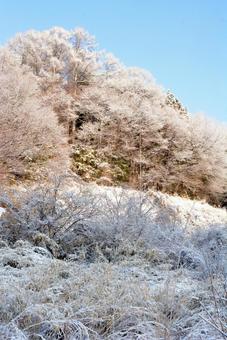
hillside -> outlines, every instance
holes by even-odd
[[[1,111],[0,172],[3,178],[18,179],[36,179],[40,177],[39,169],[48,168],[48,164],[54,162],[54,168],[59,167],[58,172],[65,172],[69,168],[87,181],[92,181],[112,185],[127,185],[136,189],[152,189],[170,193],[176,193],[186,197],[205,199],[214,204],[220,204],[226,189],[227,168],[226,163],[227,135],[225,126],[214,122],[201,115],[191,115],[173,95],[157,84],[150,73],[144,70],[126,67],[111,54],[98,49],[95,38],[82,29],[68,31],[56,27],[43,32],[31,31],[16,35],[0,52],[0,82],[2,90],[0,95]]]
[[[227,257],[227,234],[225,225],[227,213],[220,209],[214,208],[203,202],[187,200],[158,193],[147,196],[138,192],[94,186],[81,187],[77,185],[61,191],[61,199],[70,197],[65,192],[75,193],[74,199],[78,210],[73,218],[80,216],[71,229],[64,225],[64,233],[48,235],[40,232],[42,225],[38,219],[42,210],[47,220],[51,207],[47,207],[46,192],[41,196],[40,189],[31,195],[36,207],[32,209],[30,192],[27,203],[28,211],[22,202],[20,211],[11,210],[8,204],[8,213],[3,213],[2,217],[4,232],[9,241],[16,234],[11,225],[13,221],[21,228],[20,235],[15,243],[8,245],[6,241],[1,241],[0,258],[1,286],[1,299],[3,308],[0,312],[1,323],[0,334],[3,339],[60,339],[149,339],[223,339],[223,335],[226,330],[226,292],[225,281]],[[52,222],[58,230],[59,223],[62,219],[62,210],[58,207],[59,216],[52,216]],[[68,219],[67,205],[63,210]],[[28,223],[23,227],[25,216]],[[85,211],[82,204],[86,205]]]
[[[0,276],[0,339],[37,340],[93,340],[104,339],[151,340],[227,339],[227,211],[220,207],[226,205],[227,161],[227,127],[200,114],[191,114],[175,95],[159,86],[148,71],[127,67],[111,54],[99,49],[94,37],[81,28],[69,31],[56,27],[45,31],[30,31],[14,36],[0,51]]]

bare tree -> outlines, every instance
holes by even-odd
[[[5,65],[0,72],[0,84],[1,88],[0,99],[0,161],[3,166],[16,167],[26,161],[35,161],[37,157],[43,157],[47,158],[55,154],[64,140],[62,131],[58,124],[57,118],[54,112],[48,107],[43,104],[35,78],[24,69],[20,69],[16,66],[12,67]],[[3,61],[1,58],[1,63],[3,66]]]

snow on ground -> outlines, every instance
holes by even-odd
[[[193,200],[175,195],[171,195],[157,191],[150,191],[146,194],[149,198],[146,203],[150,207],[153,209],[154,214],[158,211],[163,213],[163,218],[167,218],[166,222],[176,223],[188,228],[189,231],[197,227],[205,228],[214,225],[221,225],[227,223],[227,210],[224,208],[219,208],[212,206],[204,201],[200,200]],[[140,191],[126,188],[110,186],[102,186],[95,183],[75,183],[75,181],[69,182],[64,188],[64,190],[76,192],[86,189],[102,199],[105,198],[109,199],[114,202],[123,196],[126,197],[132,197],[134,196],[139,197],[142,195]],[[0,216],[6,210],[0,207]],[[27,189],[24,188],[16,188],[23,191]]]
[[[202,339],[218,340],[222,338],[221,333],[203,319],[208,319],[208,315],[201,307],[201,301],[205,304],[208,312],[212,311],[212,295],[206,288],[206,283],[193,278],[187,270],[170,270],[168,263],[160,265],[153,265],[138,259],[125,261],[116,264],[99,261],[92,263],[76,262],[56,260],[48,251],[42,248],[31,246],[28,242],[18,241],[12,249],[5,244],[1,244],[0,253],[0,273],[1,277],[0,296],[1,300],[0,313],[0,339],[11,340],[15,339],[22,340],[36,339],[55,340],[59,339],[68,340],[113,340],[152,339],[156,340],[167,339],[177,340]]]
[[[171,222],[179,224],[189,228],[200,227],[207,227],[211,225],[216,225],[225,224],[227,221],[227,210],[223,208],[217,208],[210,205],[204,201],[196,200],[192,200],[178,196],[170,195],[156,191],[151,191],[148,193],[150,198],[149,201],[154,210],[161,209],[168,219],[168,217],[171,217]],[[93,192],[99,195],[103,196],[107,196],[109,199],[114,200],[122,195],[134,196],[135,195],[139,196],[141,193],[138,191],[130,189],[123,189],[120,187],[113,187],[99,186],[95,184],[89,185],[89,186]]]
[[[32,244],[26,241],[19,240],[12,247],[1,239],[0,244],[0,275],[1,279],[0,292],[0,339],[11,340],[15,339],[74,340],[129,340],[164,339],[179,340],[205,339],[216,340],[223,339],[226,331],[226,292],[223,284],[222,271],[217,270],[211,280],[207,272],[202,273],[202,266],[197,266],[193,254],[184,252],[175,258],[173,252],[162,253],[145,252],[151,249],[143,248],[141,253],[135,249],[128,251],[127,236],[124,240],[121,255],[110,260],[101,253],[99,248],[88,248],[101,254],[97,257],[88,259],[83,257],[86,243],[79,249],[81,257],[71,253],[63,260],[56,259],[48,247]],[[169,195],[158,192],[150,192],[146,201],[147,209],[152,211],[166,223],[165,233],[168,229],[168,222],[183,225],[190,231],[199,228],[203,229],[216,224],[222,234],[217,235],[217,243],[211,244],[214,252],[217,246],[222,250],[227,247],[227,238],[221,229],[227,220],[226,210],[215,208],[204,202]],[[88,184],[86,188],[102,199],[118,202],[121,197],[144,197],[142,193],[132,190]],[[208,244],[203,249],[211,249],[205,232],[201,245]],[[218,247],[211,263],[221,265],[216,255],[220,252]],[[108,244],[109,251],[116,251],[117,244]],[[81,189],[77,186],[69,189],[76,192]],[[199,246],[194,243],[195,250],[199,251]],[[176,247],[171,241],[169,247]],[[0,212],[4,212],[3,207]]]
[[[204,201],[186,199],[178,196],[173,196],[159,192],[153,192],[154,198],[158,198],[161,203],[163,207],[170,208],[176,216],[180,222],[184,225],[192,227],[206,227],[210,225],[222,224],[227,222],[227,212],[225,209],[213,207]]]
[[[0,218],[1,216],[5,211],[5,209],[1,207],[0,208]]]

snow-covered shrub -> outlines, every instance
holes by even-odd
[[[22,191],[15,191],[7,194],[3,194],[0,199],[1,205],[5,206],[5,212],[1,219],[1,234],[11,242],[14,242],[21,238],[26,239],[39,239],[39,235],[45,234],[51,239],[57,239],[67,232],[79,225],[84,223],[92,217],[95,212],[95,205],[96,207],[95,197],[88,193],[90,192],[82,189],[77,192],[63,191],[61,187],[62,182],[62,178],[58,178],[53,184],[48,186],[42,185],[39,187]]]
[[[198,219],[198,208],[194,216],[190,209],[184,213],[186,217],[182,216],[183,212],[173,208],[167,198],[162,202],[163,196],[121,189],[101,190],[95,190],[88,186],[77,187],[72,190],[63,186],[63,180],[59,178],[50,185],[29,189],[24,192],[20,191],[0,196],[0,204],[5,207],[5,211],[1,217],[1,234],[4,239],[12,243],[20,239],[27,239],[35,245],[46,248],[57,258],[67,257],[77,259],[82,259],[92,262],[99,258],[105,261],[116,262],[126,258],[146,258],[149,262],[170,261],[174,268],[182,267],[203,272],[207,277],[207,262],[213,260],[208,267],[220,272],[221,264],[219,260],[225,255],[218,244],[220,238],[208,236],[207,229],[199,234],[194,224],[205,223]]]
[[[209,225],[206,229],[202,230],[196,230],[191,236],[190,240],[193,245],[195,249],[198,249],[204,262],[204,273],[206,277],[213,277],[221,275],[225,275],[224,276],[227,281],[227,225]]]
[[[1,217],[1,236],[11,237],[10,232],[12,227],[13,237],[28,238],[31,242],[20,240],[9,246],[5,243],[0,251],[0,269],[2,280],[0,291],[2,306],[0,310],[0,334],[12,334],[16,338],[17,334],[26,338],[41,336],[45,339],[62,337],[66,339],[101,339],[162,338],[166,337],[188,339],[203,334],[212,339],[219,339],[226,331],[226,279],[223,265],[226,263],[226,227],[201,227],[198,208],[195,212],[194,223],[191,223],[189,202],[180,198],[172,198],[172,202],[178,200],[185,209],[186,221],[176,214],[182,215],[182,211],[171,206],[170,197],[164,194],[150,195],[131,190],[85,186],[82,191],[74,187],[74,202],[69,204],[67,200],[72,194],[72,187],[60,186],[61,182],[58,178],[53,185],[21,192],[11,200],[1,197],[1,204],[6,208]],[[73,228],[59,228],[64,220],[72,218]],[[64,261],[60,260],[57,247],[62,247],[65,252]],[[46,223],[54,230],[50,232],[42,223],[44,214]],[[22,228],[20,235],[15,233],[14,225]],[[36,229],[40,229],[31,235],[26,226]],[[166,211],[173,216],[166,219]],[[215,208],[210,207],[210,211],[215,213]],[[62,210],[62,201],[66,204]],[[79,216],[80,222],[74,219]]]
[[[59,258],[66,254],[77,254],[81,257],[83,252],[86,260],[92,261],[97,257],[101,256],[108,261],[113,261],[129,255],[143,255],[145,249],[145,256],[152,257],[149,240],[146,243],[146,238],[148,234],[148,229],[152,227],[153,213],[148,196],[144,194],[139,194],[131,195],[123,191],[110,199],[105,195],[100,195],[91,191],[85,187],[77,188],[73,191],[62,186],[63,178],[59,178],[51,185],[42,186],[35,188],[28,188],[24,191],[16,191],[1,195],[0,202],[5,209],[0,221],[1,231],[2,237],[12,243],[16,242],[19,239],[27,239],[35,245],[47,248],[54,256]]]

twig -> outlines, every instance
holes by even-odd
[[[227,338],[227,333],[224,332],[218,328],[215,324],[210,321],[206,319],[202,316],[200,314],[200,318],[209,324],[213,327],[222,335],[224,339]]]

